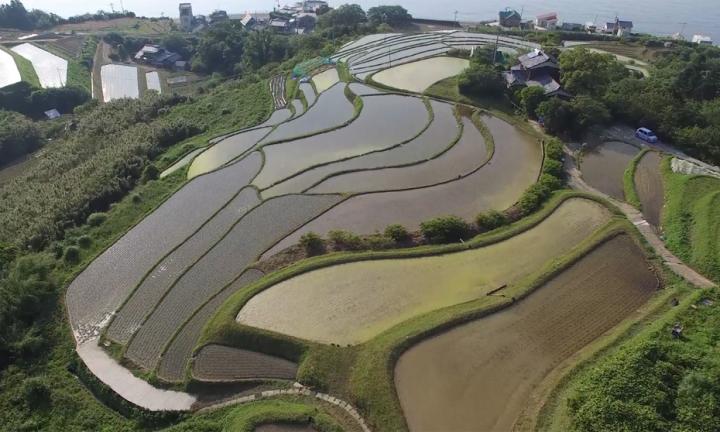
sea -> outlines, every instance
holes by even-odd
[[[336,6],[349,2],[360,4],[365,9],[378,5],[401,4],[414,16],[419,18],[452,19],[456,18],[461,21],[482,21],[496,19],[499,11],[509,7],[521,12],[524,19],[532,19],[538,14],[556,11],[561,22],[585,23],[592,22],[601,27],[605,22],[614,21],[616,16],[623,20],[634,21],[635,31],[666,36],[680,33],[690,40],[695,33],[710,36],[716,44],[720,43],[720,0],[510,0],[506,2],[481,0],[381,0],[353,0],[344,1],[330,0],[330,6]],[[89,2],[85,0],[22,0],[27,8],[38,8],[64,16],[93,12],[98,9],[110,10],[111,6],[116,10],[123,8],[134,11],[141,16],[165,16],[176,17],[178,13],[178,0],[106,0],[102,2]],[[219,8],[233,14],[257,11],[267,11],[278,5],[277,1],[267,0],[190,0],[195,14],[207,14]],[[281,0],[281,5],[294,2]],[[9,2],[9,0],[0,0],[0,4]]]

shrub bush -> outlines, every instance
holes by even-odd
[[[142,183],[146,183],[152,180],[156,180],[159,176],[159,169],[153,164],[148,164],[144,169],[141,177],[141,181]]]
[[[305,250],[308,256],[311,256],[321,254],[325,251],[324,243],[321,237],[317,234],[313,232],[309,232],[302,235],[299,242],[300,244]]]
[[[358,250],[363,248],[364,244],[362,238],[355,234],[347,231],[341,230],[333,230],[328,233],[328,237],[333,243],[335,248],[337,249]]]
[[[139,194],[135,193],[134,192],[131,196],[131,202],[137,204],[141,202],[142,202],[142,198]]]
[[[77,264],[80,260],[80,251],[78,247],[74,246],[70,246],[65,249],[63,258],[66,263],[71,264]]]
[[[372,250],[380,250],[392,248],[394,246],[393,239],[385,235],[381,234],[376,234],[369,236],[365,239],[365,243],[366,247]]]
[[[407,229],[403,226],[399,224],[392,224],[387,227],[384,232],[385,236],[389,238],[398,243],[406,241],[411,237]]]
[[[86,249],[87,249],[92,245],[93,241],[91,237],[87,235],[84,235],[78,238],[78,244],[81,248]]]
[[[456,216],[445,216],[432,219],[421,223],[421,231],[429,243],[446,243],[457,242],[463,239],[470,231],[468,224],[462,219]]]
[[[95,227],[99,226],[104,223],[107,219],[107,214],[103,212],[99,212],[95,213],[91,213],[87,220],[88,225]]]
[[[43,377],[30,377],[24,380],[22,390],[24,398],[31,408],[36,408],[48,405],[50,402],[51,396],[51,392],[50,388]]]
[[[545,162],[543,166],[542,172],[553,176],[559,178],[563,176],[563,166],[562,162],[548,158]]]
[[[490,231],[506,224],[509,222],[506,216],[502,213],[498,211],[494,210],[489,211],[484,213],[479,214],[476,218],[476,224],[480,230]]]

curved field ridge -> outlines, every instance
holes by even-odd
[[[213,145],[194,159],[188,171],[188,180],[200,175],[215,170],[245,153],[258,143],[270,131],[270,127],[264,127],[232,135]]]
[[[182,328],[174,338],[163,355],[157,371],[159,377],[169,382],[181,382],[185,377],[185,368],[190,360],[192,352],[200,338],[204,326],[210,318],[217,310],[232,294],[263,276],[263,272],[253,269],[244,272],[240,277],[205,304],[196,313]]]
[[[483,136],[468,117],[462,117],[463,132],[460,140],[443,154],[426,162],[406,167],[389,168],[370,171],[364,171],[335,176],[310,189],[308,193],[347,192],[365,192],[386,190],[391,188],[396,190],[427,186],[455,179],[467,175],[475,170],[488,159],[488,151]]]
[[[137,332],[129,344],[125,356],[144,368],[153,369],[157,364],[160,354],[177,330],[209,299],[238,277],[261,253],[285,235],[306,221],[321,213],[339,201],[342,197],[335,195],[319,195],[315,196],[287,195],[263,202],[245,215],[227,234],[223,239],[219,242],[181,276]]]
[[[240,323],[324,343],[353,344],[364,342],[383,331],[407,319],[430,311],[475,299],[505,284],[511,284],[538,269],[552,257],[566,254],[610,219],[610,213],[601,205],[593,201],[574,198],[563,203],[550,216],[535,227],[507,240],[481,248],[457,253],[419,258],[364,261],[336,266],[309,272],[282,282],[253,297],[239,312],[237,319]]]
[[[640,159],[635,172],[634,180],[635,188],[641,203],[642,212],[648,222],[655,227],[659,227],[661,219],[661,213],[664,202],[664,189],[662,175],[660,165],[662,160],[662,156],[656,152],[648,152]]]
[[[316,75],[312,77],[312,79],[318,92],[321,93],[334,85],[340,81],[340,79],[337,71],[335,68],[331,68]]]
[[[206,150],[206,147],[202,147],[194,150],[190,152],[166,169],[159,175],[161,179],[166,177],[170,175],[189,164],[196,156]]]
[[[244,189],[225,207],[215,215],[201,228],[182,244],[159,262],[147,276],[115,316],[106,333],[107,337],[116,342],[126,344],[132,335],[141,325],[143,321],[151,312],[176,279],[226,234],[231,227],[248,211],[261,202],[256,189],[249,187]]]
[[[628,235],[621,235],[604,243],[514,306],[489,316],[455,328],[412,347],[400,357],[395,369],[395,383],[404,413],[411,431],[430,430],[456,431],[479,430],[512,430],[515,420],[526,405],[531,391],[558,364],[620,322],[648,300],[658,286],[658,281],[641,252]]]
[[[583,152],[582,159],[580,166],[583,178],[589,185],[610,196],[616,199],[624,200],[623,174],[628,165],[640,149],[627,143],[616,141],[612,141],[603,143],[596,147],[590,149]]]
[[[382,151],[370,153],[345,160],[320,166],[304,172],[263,191],[263,197],[268,197],[291,193],[304,192],[324,179],[337,173],[384,168],[390,166],[404,165],[426,160],[440,154],[451,145],[458,135],[458,123],[453,112],[453,105],[442,102],[430,101],[430,105],[433,112],[433,119],[429,126],[416,138],[409,142]],[[333,181],[333,176],[326,181]],[[386,186],[392,184],[386,182]]]
[[[363,109],[358,118],[347,126],[325,133],[301,139],[263,147],[265,163],[261,172],[253,183],[261,189],[266,188],[283,179],[313,166],[384,149],[414,137],[429,123],[430,117],[427,109],[421,98],[395,95],[383,95],[363,97]]]
[[[307,103],[307,107],[310,108],[315,102],[317,98],[317,95],[313,87],[310,83],[300,83],[299,88],[305,97]]]
[[[66,86],[68,64],[67,60],[57,56],[30,43],[24,43],[12,48],[13,51],[31,62],[42,87],[45,88],[57,88]]]
[[[257,379],[272,379],[293,380],[297,373],[297,364],[284,359],[252,351],[219,345],[207,345],[201,349],[193,363],[193,377],[201,381],[220,382]]]
[[[261,165],[261,155],[253,154],[235,164],[192,180],[185,185],[92,262],[69,286],[66,295],[66,302],[71,326],[78,342],[97,336],[110,317],[158,260],[200,228],[213,214],[226,205],[241,188],[248,184],[257,173]]]
[[[526,188],[536,181],[542,162],[541,144],[508,123],[495,117],[483,116],[482,120],[488,128],[494,139],[495,149],[492,160],[469,176],[447,183],[426,188],[389,192],[379,192],[351,197],[292,234],[262,256],[266,258],[296,243],[303,234],[310,231],[323,235],[332,230],[341,229],[366,234],[384,230],[388,225],[398,223],[410,229],[418,229],[420,222],[439,216],[451,214],[471,220],[480,212],[492,209],[505,209],[514,204]]]
[[[352,119],[354,112],[354,105],[346,98],[344,84],[339,83],[320,95],[314,105],[303,115],[281,124],[260,143],[264,144],[279,141],[314,133],[342,125]],[[306,95],[311,94],[314,99],[314,91],[309,84],[303,82],[301,86],[310,106],[311,99]],[[304,83],[311,88],[305,91]]]
[[[469,60],[458,58],[441,56],[443,57],[435,57],[401,65],[380,71],[371,78],[381,84],[391,87],[418,93],[422,93],[433,84],[444,79],[458,75],[469,66]]]
[[[21,76],[14,59],[13,56],[1,49],[0,50],[0,88],[16,83],[21,81]]]

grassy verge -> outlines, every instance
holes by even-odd
[[[21,80],[26,82],[35,88],[41,88],[40,82],[38,77],[33,67],[31,62],[23,57],[17,54],[13,51],[0,46],[0,48],[10,54],[14,59],[17,67],[20,74]]]
[[[666,245],[671,251],[685,262],[716,282],[720,280],[720,180],[706,176],[691,176],[673,173],[670,164],[670,157],[663,159],[661,167],[665,188],[666,205],[663,213],[663,223]]]
[[[450,77],[434,84],[425,91],[426,95],[454,102],[467,104],[485,108],[491,111],[499,111],[505,113],[512,114],[514,110],[513,106],[507,98],[485,98],[469,97],[461,94],[458,85],[458,77]]]
[[[641,210],[641,203],[635,187],[635,174],[638,165],[643,156],[650,150],[646,148],[642,150],[633,158],[624,172],[623,179],[624,193],[626,202]]]

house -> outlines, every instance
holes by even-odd
[[[557,26],[558,20],[557,13],[551,12],[552,13],[547,13],[536,16],[534,24],[537,28],[549,30],[553,30]]]
[[[291,27],[289,21],[277,18],[275,18],[270,20],[269,24],[269,28],[279,33],[291,33]]]
[[[323,0],[307,0],[303,2],[302,7],[302,11],[305,12],[310,12],[315,13],[319,8],[324,6],[326,7],[328,6],[328,2]]]
[[[136,62],[149,64],[158,67],[166,67],[170,68],[174,67],[177,61],[181,60],[181,56],[179,54],[171,52],[158,45],[145,45],[142,49],[138,51],[134,57]]]
[[[229,20],[229,18],[227,12],[223,10],[217,10],[213,12],[208,16],[208,21],[211,25],[216,23],[225,21]]]
[[[300,13],[295,16],[295,25],[297,29],[301,29],[305,32],[312,31],[315,27],[317,19],[317,15],[314,13]]]
[[[631,33],[633,28],[633,21],[623,21],[616,18],[615,22],[607,22],[603,30],[606,33],[613,34],[619,36]]]
[[[193,18],[192,7],[190,3],[179,3],[179,11],[180,27],[182,31],[188,32],[192,31],[194,25]]]
[[[559,76],[559,66],[556,59],[542,51],[536,49],[529,53],[521,56],[518,59],[519,63],[503,74],[507,84],[508,88],[518,87],[535,86],[543,88],[546,96],[557,96],[565,98],[569,98],[570,94],[563,90],[561,86],[558,82]]]
[[[505,27],[520,27],[522,19],[520,14],[516,10],[508,9],[499,12],[499,20],[498,22],[500,26]]]
[[[713,43],[712,39],[708,36],[696,34],[697,35],[694,35],[692,39],[692,43],[698,44],[701,45],[712,45]]]
[[[252,29],[257,23],[255,18],[250,14],[248,12],[240,21],[244,28],[248,29]]]
[[[586,28],[586,26],[582,24],[579,23],[563,22],[560,28],[563,31],[584,31]]]

